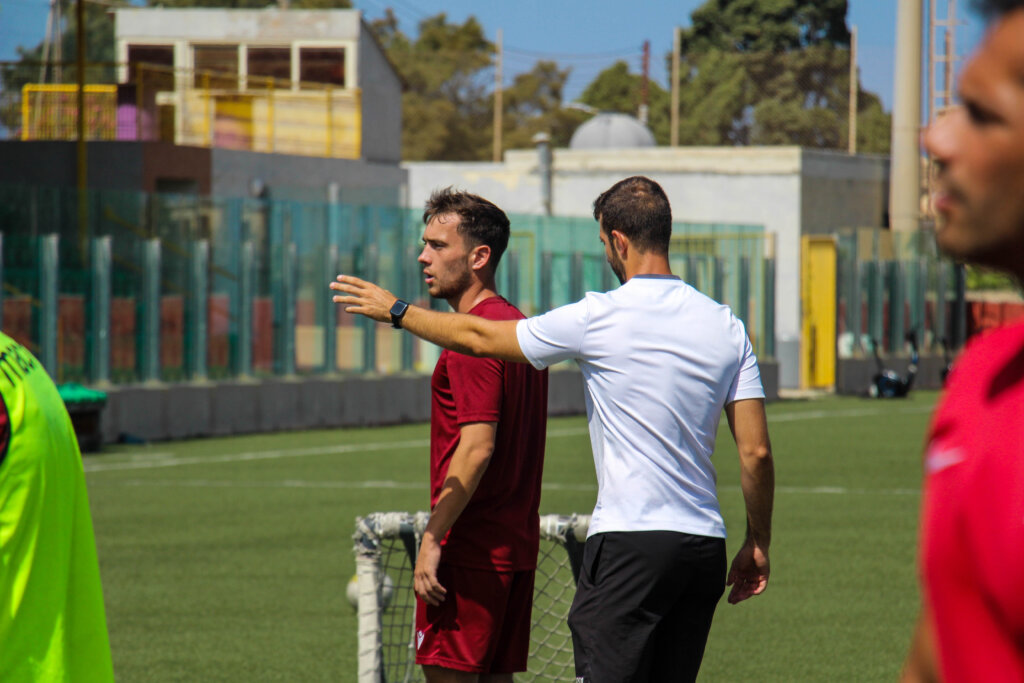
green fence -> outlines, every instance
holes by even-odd
[[[340,271],[367,278],[418,304],[446,309],[446,303],[429,300],[416,259],[420,249],[421,212],[393,206],[188,196],[90,190],[86,198],[86,223],[80,226],[78,196],[73,189],[0,185],[3,284],[0,326],[39,355],[45,366],[59,381],[134,383],[333,373],[430,372],[439,350],[391,327],[346,314],[331,302],[327,285]],[[605,291],[615,286],[593,219],[513,215],[510,245],[498,269],[498,289],[529,316],[578,299],[588,291]],[[774,263],[770,240],[758,226],[680,224],[675,224],[671,257],[674,271],[711,296],[733,307],[746,323],[759,354],[770,357],[774,350]]]
[[[887,352],[905,351],[907,333],[914,332],[922,351],[938,351],[944,344],[950,349],[960,348],[966,337],[966,317],[963,268],[938,253],[931,230],[900,233],[876,229],[841,230],[837,235],[838,351],[839,358],[871,354],[873,345]]]

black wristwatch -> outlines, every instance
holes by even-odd
[[[390,310],[390,314],[393,327],[401,330],[402,326],[401,322],[410,304],[398,298]]]

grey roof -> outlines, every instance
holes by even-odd
[[[598,114],[577,128],[569,143],[569,149],[592,149],[654,147],[656,143],[653,135],[649,129],[637,119],[627,114],[610,112]]]

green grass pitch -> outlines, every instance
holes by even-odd
[[[354,571],[351,537],[354,517],[374,511],[416,511],[427,507],[427,425],[305,432],[114,447],[84,459],[102,571],[116,675],[123,681],[353,681],[356,676],[355,617],[345,598],[346,583]],[[771,404],[768,409],[777,473],[771,579],[767,593],[737,606],[719,605],[700,678],[705,681],[893,681],[898,674],[918,606],[915,560],[922,440],[936,393],[917,392],[906,400],[884,402],[849,398]],[[541,513],[590,513],[597,492],[584,418],[563,418],[550,421]],[[745,521],[735,451],[723,418],[715,459],[732,556],[743,535]]]

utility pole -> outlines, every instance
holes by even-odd
[[[640,104],[638,112],[638,119],[646,126],[648,122],[648,114],[649,110],[648,99],[649,68],[650,56],[650,45],[649,40],[645,40],[643,44],[642,61],[642,74]]]
[[[857,120],[859,87],[857,63],[857,26],[852,26],[851,31],[850,45],[849,90],[849,114],[848,137],[848,152],[852,155],[857,153]]]
[[[919,139],[921,116],[921,82],[922,0],[902,0],[898,3],[894,97],[892,124],[891,157],[890,224],[893,231],[912,231],[917,229],[920,215],[920,162]]]
[[[955,48],[956,0],[946,0],[945,20],[938,17],[938,0],[930,0],[928,22],[929,26],[927,51],[928,59],[927,100],[926,121],[930,126],[940,114],[954,103],[954,78],[956,57]],[[931,202],[932,176],[931,177],[932,163],[929,158],[927,181],[927,214],[934,218],[934,209]],[[944,54],[940,54],[937,49],[941,29]],[[940,64],[943,69],[941,81],[938,75]]]
[[[502,44],[503,36],[502,29],[498,29],[496,40],[496,62],[494,96],[493,135],[493,144],[492,157],[494,162],[500,162],[502,158],[503,99],[503,78],[502,71],[503,51]]]
[[[78,222],[80,246],[84,249],[87,243],[88,229],[88,205],[87,188],[88,184],[87,165],[85,84],[86,80],[86,42],[84,0],[76,0],[76,33],[77,67],[76,71],[77,89],[77,176]]]
[[[679,110],[680,88],[680,61],[681,39],[681,30],[677,25],[674,30],[672,61],[671,104],[671,120],[670,145],[676,148],[679,144]]]

